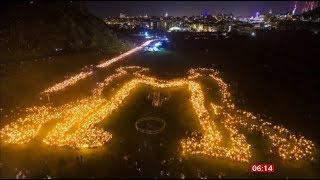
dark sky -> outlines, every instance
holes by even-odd
[[[254,16],[257,11],[261,13],[269,12],[270,8],[273,13],[284,13],[288,11],[292,12],[294,5],[295,1],[88,1],[86,4],[91,12],[100,17],[113,16],[119,17],[120,12],[124,13],[131,16],[148,14],[149,15],[164,15],[167,11],[169,15],[180,16],[185,15],[189,16],[194,15],[200,15],[201,11],[206,11],[210,14],[215,14],[223,12],[226,13],[232,13],[236,16],[249,17]],[[296,13],[300,13],[304,2],[298,2]]]

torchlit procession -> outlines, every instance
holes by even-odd
[[[80,72],[80,73],[69,78],[60,83],[58,83],[47,89],[42,92],[42,94],[56,92],[64,89],[69,86],[76,84],[79,80],[84,79],[92,74],[91,70],[90,72]],[[106,60],[105,62],[98,65],[95,67],[102,68],[106,68],[112,64],[123,59],[128,56],[142,49],[146,46],[150,44],[152,42],[156,40],[156,39],[154,40],[149,40],[144,43],[140,46],[135,48],[109,60]]]
[[[280,126],[272,126],[270,122],[266,122],[245,111],[237,110],[231,101],[228,86],[219,76],[218,72],[212,69],[191,69],[188,73],[187,78],[176,79],[172,80],[160,80],[154,77],[147,76],[149,69],[136,66],[119,67],[114,74],[108,77],[94,89],[91,96],[57,107],[46,106],[34,107],[27,109],[27,117],[20,118],[2,128],[0,132],[1,136],[5,143],[14,144],[21,144],[28,143],[37,136],[44,123],[51,121],[64,120],[60,122],[44,137],[43,142],[51,146],[67,146],[73,148],[88,148],[101,147],[112,138],[112,134],[100,128],[95,127],[96,124],[107,119],[109,115],[123,103],[126,97],[128,97],[133,89],[138,87],[139,84],[143,84],[158,88],[162,88],[185,87],[190,93],[190,101],[202,128],[201,137],[194,136],[181,140],[182,154],[186,155],[191,154],[201,154],[213,157],[222,157],[241,162],[249,162],[251,156],[250,145],[247,141],[244,135],[237,130],[238,126],[246,127],[248,131],[258,131],[272,143],[273,148],[271,149],[283,159],[301,160],[302,159],[312,159],[315,151],[315,145],[310,141],[301,136],[294,135],[286,129]],[[206,99],[200,83],[196,81],[199,78],[208,78],[214,81],[218,84],[221,95],[221,102],[219,106],[209,100],[211,108],[207,108],[205,103]],[[127,75],[130,79],[108,99],[102,97],[101,93],[112,81]],[[230,134],[231,146],[226,148],[222,144],[222,135],[217,129],[215,122],[219,119],[218,117],[222,118],[221,122]]]

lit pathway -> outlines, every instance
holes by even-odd
[[[48,88],[42,92],[40,93],[42,94],[46,94],[60,91],[64,89],[69,86],[76,84],[79,80],[84,79],[93,74],[90,70],[89,72],[81,72],[67,79],[62,82],[56,84]],[[112,64],[121,60],[122,60],[132,54],[143,49],[144,47],[157,40],[159,39],[155,39],[153,40],[149,40],[144,43],[140,46],[126,52],[118,56],[111,59],[105,60],[106,61],[102,63],[96,66],[96,67],[101,68],[106,68]]]

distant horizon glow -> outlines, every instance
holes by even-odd
[[[200,15],[204,12],[211,15],[216,15],[221,13],[230,14],[232,13],[234,16],[241,17],[247,17],[255,16],[257,12],[261,12],[258,14],[266,14],[271,11],[275,14],[283,14],[288,12],[292,13],[295,9],[295,14],[300,14],[303,8],[305,1],[298,1],[300,2],[292,1],[233,1],[201,1],[197,2],[193,1],[125,1],[109,1],[105,2],[101,1],[87,1],[86,4],[90,11],[101,18],[110,16],[115,17],[119,17],[120,13],[123,13],[129,16],[143,16],[147,14],[150,16],[165,16],[169,14],[171,16],[187,16]]]

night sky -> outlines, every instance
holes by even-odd
[[[249,17],[254,16],[256,12],[265,13],[271,9],[273,13],[285,13],[293,10],[295,1],[227,1],[104,1],[88,1],[86,3],[90,11],[96,15],[100,17],[104,17],[108,16],[119,17],[120,12],[132,16],[141,15],[145,15],[145,14],[158,16],[159,15],[164,16],[165,12],[172,16],[180,16],[184,15],[188,16],[195,15],[200,15],[202,11],[206,11],[209,14],[228,13],[232,13],[236,16]],[[298,2],[296,13],[300,13],[305,2],[301,1],[302,2]]]

